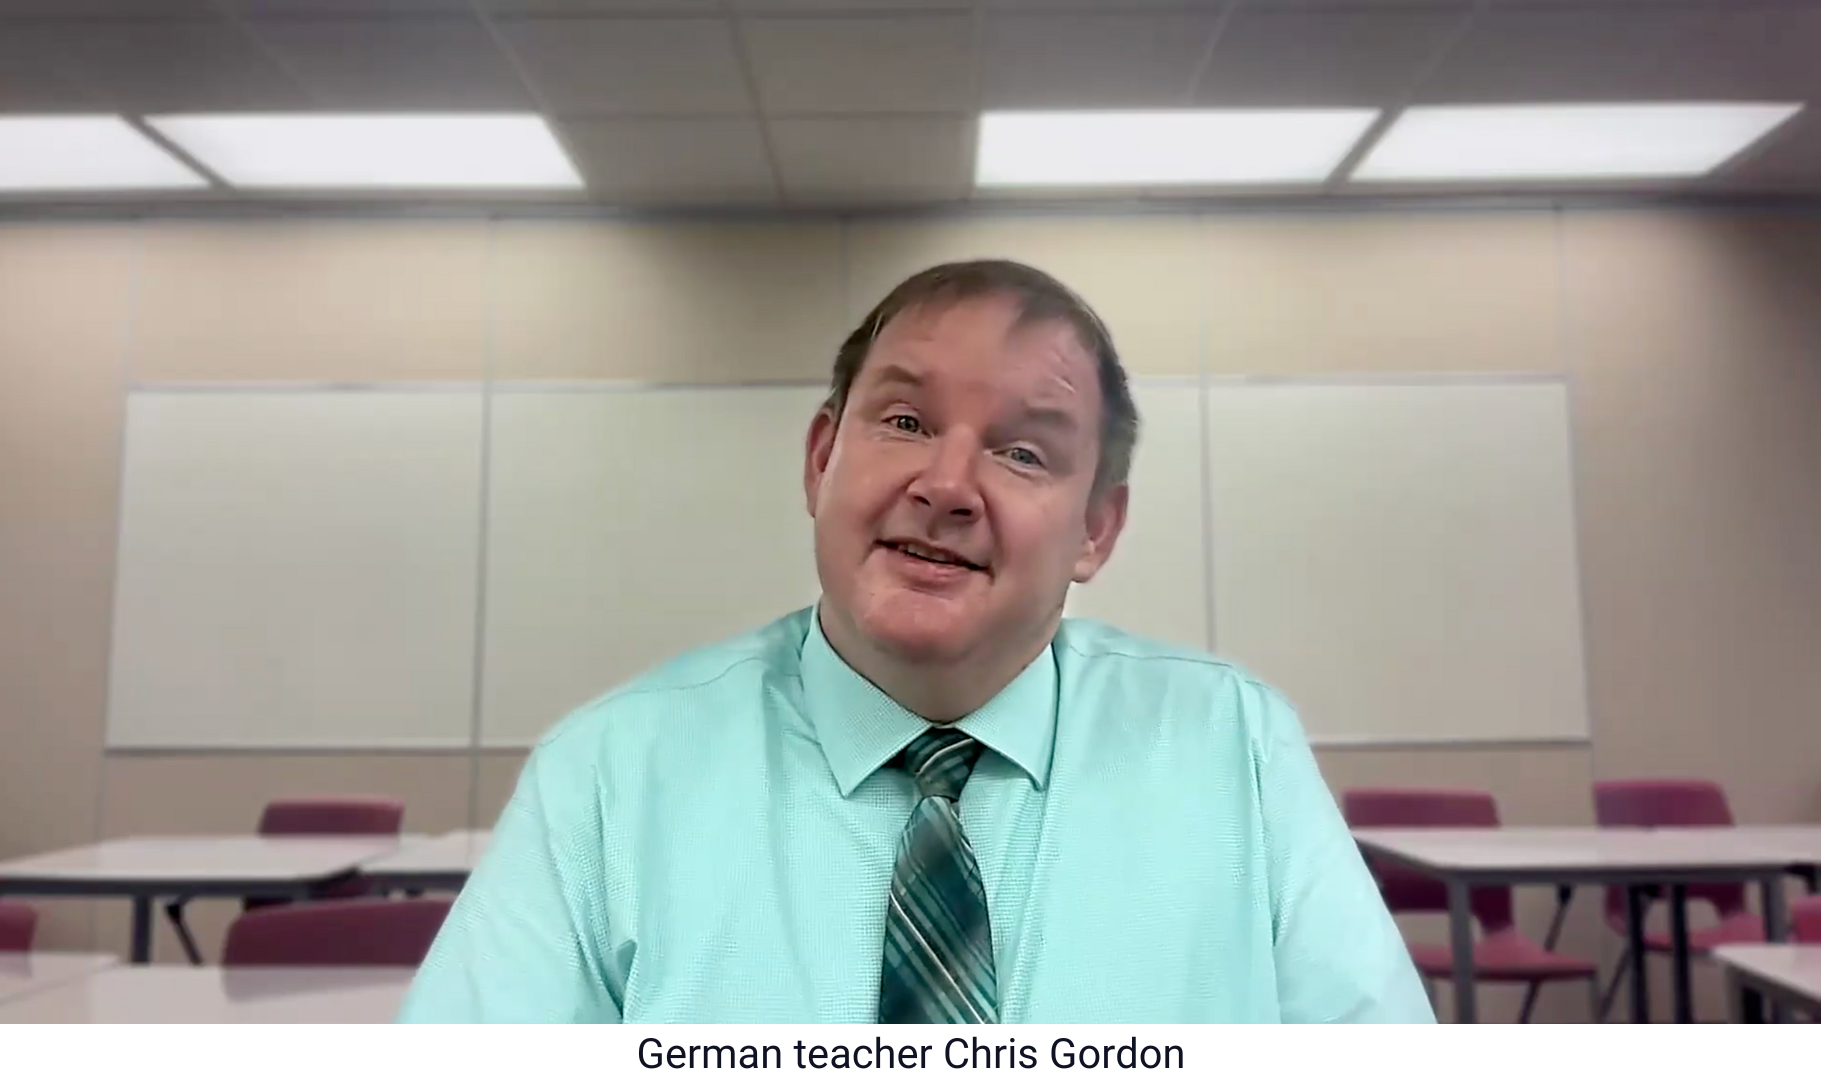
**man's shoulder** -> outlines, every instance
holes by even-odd
[[[1216,728],[1237,727],[1255,741],[1268,742],[1301,737],[1300,722],[1286,696],[1236,661],[1193,647],[1136,634],[1094,619],[1066,618],[1056,638],[1057,663],[1065,683],[1081,692],[1105,694],[1127,704],[1152,702],[1177,718],[1202,718]]]
[[[1055,639],[1060,664],[1098,673],[1165,680],[1178,680],[1212,686],[1225,685],[1234,681],[1255,681],[1249,672],[1234,661],[1186,645],[1140,635],[1097,620],[1072,617],[1064,620]]]
[[[813,609],[800,609],[745,633],[677,654],[571,711],[541,741],[548,742],[586,733],[599,733],[605,726],[642,719],[661,722],[677,718],[685,707],[690,715],[701,717],[728,717],[759,700],[768,687],[790,689],[800,685],[800,657]]]

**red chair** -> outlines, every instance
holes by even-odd
[[[1595,782],[1593,791],[1597,824],[1607,828],[1731,827],[1735,823],[1724,789],[1710,781],[1694,779],[1644,779]],[[1690,955],[1702,956],[1722,944],[1761,942],[1766,938],[1762,921],[1747,905],[1747,884],[1740,882],[1689,884],[1685,888],[1686,900],[1711,905],[1717,916],[1716,923],[1688,930]],[[1612,886],[1605,891],[1603,913],[1607,925],[1624,939],[1627,934],[1628,913],[1625,888]],[[1603,1021],[1610,1010],[1630,965],[1630,951],[1627,945],[1601,998],[1600,1015]],[[1673,936],[1668,932],[1645,929],[1642,937],[1646,953],[1673,953]]]
[[[1586,980],[1597,998],[1598,969],[1596,963],[1553,951],[1554,938],[1559,932],[1567,898],[1566,889],[1546,945],[1528,939],[1515,924],[1511,887],[1475,887],[1470,896],[1471,911],[1481,933],[1473,948],[1476,979],[1486,982],[1524,984],[1528,990],[1518,1020],[1528,1023],[1540,986],[1553,982]],[[1433,789],[1354,789],[1343,793],[1343,814],[1351,827],[1499,827],[1496,801],[1486,792]],[[1367,858],[1387,903],[1393,913],[1447,913],[1447,889],[1441,882],[1401,867],[1379,864]],[[1425,982],[1453,980],[1453,952],[1448,944],[1408,943],[1411,957]]]
[[[396,835],[401,832],[405,814],[404,804],[397,799],[368,797],[330,797],[274,800],[264,807],[257,828],[260,836],[319,836]]]
[[[230,927],[223,947],[223,967],[274,966],[419,966],[427,954],[453,903],[452,897],[393,900],[357,899],[317,901],[256,909],[240,915]]]
[[[306,798],[273,801],[264,808],[257,829],[259,835],[275,837],[324,836],[395,836],[401,834],[405,812],[404,803],[394,799],[365,797]],[[316,898],[349,898],[368,894],[366,885],[357,877],[322,887],[317,893]],[[285,901],[249,898],[247,907],[265,906]]]
[[[20,903],[0,902],[0,952],[25,952],[31,949],[37,921],[37,912],[31,907]]]
[[[1804,944],[1821,945],[1821,896],[1811,896],[1796,901],[1791,904],[1789,913],[1792,939]]]
[[[263,809],[256,829],[260,836],[287,837],[316,836],[397,836],[402,830],[406,806],[397,799],[374,797],[306,797],[270,801]],[[167,903],[165,910],[186,956],[192,964],[201,965],[201,953],[182,915],[190,897],[180,897]],[[369,888],[357,875],[323,886],[314,896],[324,899],[365,896]],[[282,898],[244,897],[242,912],[289,902]]]

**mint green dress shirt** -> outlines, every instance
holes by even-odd
[[[912,780],[889,762],[926,726],[843,663],[806,608],[743,637],[682,656],[576,711],[545,736],[530,755],[486,854],[459,897],[403,1005],[402,1020],[430,1022],[876,1022],[887,895],[897,841],[917,797]],[[1044,652],[989,704],[957,723],[987,747],[961,796],[960,816],[977,856],[988,897],[1002,1019],[1006,1022],[1433,1022],[1430,1005],[1401,938],[1323,781],[1291,706],[1232,665],[1071,618]]]

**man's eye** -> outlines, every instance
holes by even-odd
[[[889,418],[888,423],[903,432],[914,434],[919,433],[923,430],[919,420],[915,417],[907,414],[901,414]]]
[[[1015,447],[1008,451],[1008,456],[1018,464],[1033,467],[1041,467],[1042,462],[1038,455],[1029,449],[1021,447]]]

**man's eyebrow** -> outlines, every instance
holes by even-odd
[[[1072,433],[1080,428],[1079,421],[1072,411],[1060,407],[1041,405],[1024,405],[1019,408],[1012,419],[1018,424],[1050,428],[1065,433]]]
[[[922,387],[925,381],[922,375],[898,363],[885,363],[878,368],[873,382],[877,384]]]

